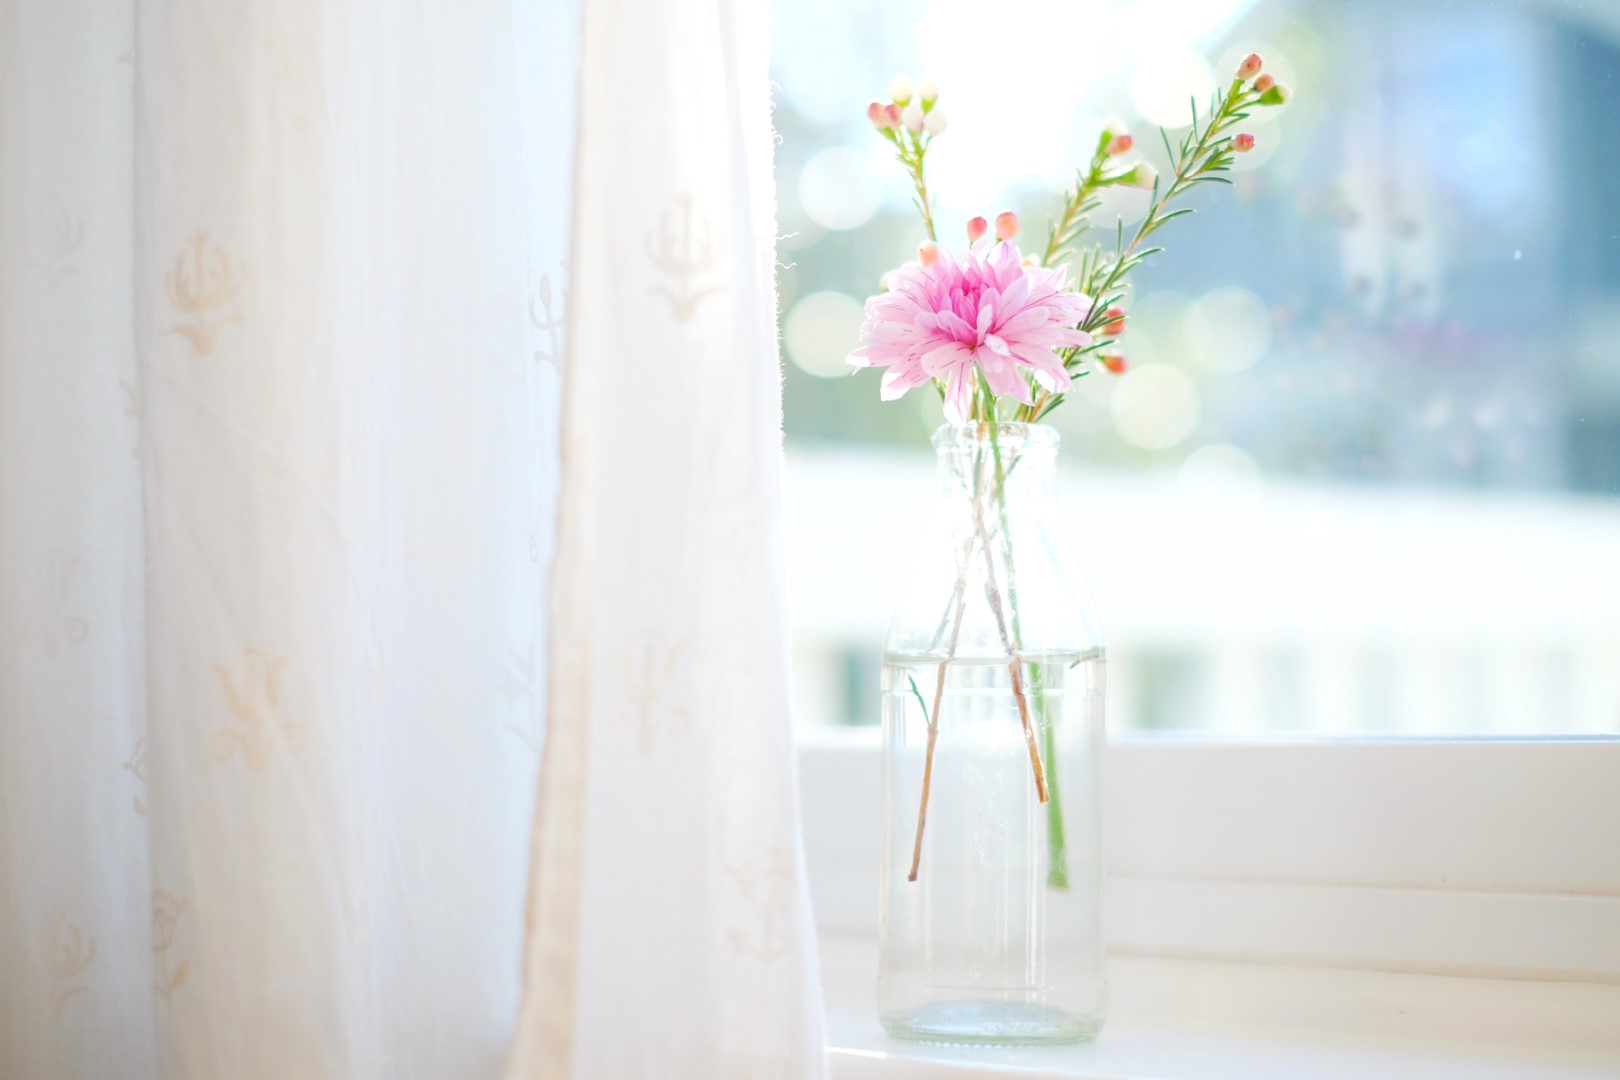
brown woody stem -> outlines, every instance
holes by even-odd
[[[986,592],[1003,646],[1008,651],[1012,688],[1019,710],[1020,718],[1029,752],[1038,801],[1044,805],[1049,799],[1044,768],[1034,730],[1027,700],[1023,689],[1019,653],[1011,640],[998,589],[995,584],[995,564],[991,551],[988,533],[981,513],[976,516],[982,550],[985,554],[987,575]]]
[[[931,779],[947,665],[954,656],[954,652],[959,636],[965,605],[962,601],[962,591],[959,587],[956,596],[956,609],[951,638],[950,655],[939,664],[925,757],[925,765],[912,861],[908,875],[908,881],[917,881],[931,785]]]

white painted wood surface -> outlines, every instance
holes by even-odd
[[[1004,1073],[1025,1078],[1066,1078],[1477,1077],[1487,1080],[1620,1077],[1620,741],[1227,744],[1180,741],[1116,743],[1110,747],[1107,827],[1112,998],[1110,1027],[1096,1047],[1009,1052],[907,1046],[881,1034],[872,1005],[880,770],[874,732],[847,732],[800,748],[807,848],[828,992],[834,1080],[900,1080]]]
[[[829,1000],[830,1080],[1095,1080],[1613,1080],[1620,1075],[1620,986],[1397,974],[1279,965],[1122,956],[1112,961],[1112,1016],[1096,1043],[1078,1046],[1011,1050],[911,1044],[888,1038],[877,1023],[872,1001],[873,952],[864,936],[827,935],[821,951]]]

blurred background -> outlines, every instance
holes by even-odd
[[[878,722],[881,639],[933,495],[929,434],[942,420],[933,393],[881,404],[876,373],[849,374],[864,299],[922,238],[905,176],[863,114],[896,73],[935,78],[950,125],[929,156],[942,240],[959,246],[968,217],[1014,208],[1037,237],[1107,117],[1124,118],[1145,158],[1166,171],[1157,125],[1177,132],[1251,49],[1296,98],[1246,124],[1259,146],[1237,160],[1234,189],[1201,188],[1188,203],[1199,209],[1154,238],[1168,248],[1136,273],[1125,343],[1129,373],[1088,375],[1051,419],[1062,434],[1060,491],[1071,539],[1108,627],[1111,730],[1267,734],[1543,735],[1620,732],[1620,197],[1620,5],[1534,0],[1318,3],[1301,0],[1010,0],[992,5],[955,0],[774,2],[779,249],[796,722],[809,732]],[[1113,193],[1093,218],[1093,242],[1140,218],[1147,193]]]

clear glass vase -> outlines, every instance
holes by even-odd
[[[884,785],[878,1002],[882,1023],[894,1036],[938,1042],[996,1044],[1072,1042],[1093,1037],[1104,1023],[1104,948],[1101,930],[1100,772],[1104,729],[1104,645],[1088,589],[1070,561],[1052,495],[1057,432],[1041,425],[977,424],[937,431],[938,499],[932,524],[908,529],[900,546],[915,561],[911,585],[887,635],[883,675]]]

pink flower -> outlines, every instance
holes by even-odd
[[[889,275],[890,291],[868,299],[861,334],[864,344],[849,355],[849,362],[858,367],[886,367],[879,392],[884,400],[894,400],[910,389],[940,378],[945,381],[945,416],[950,423],[966,424],[979,373],[994,396],[1011,396],[1026,404],[1034,401],[1031,380],[1054,393],[1067,389],[1072,381],[1055,349],[1090,344],[1090,336],[1076,328],[1091,308],[1087,297],[1067,290],[1067,268],[1023,267],[1017,246],[1009,241],[992,245],[987,240],[971,248],[960,260],[942,246],[933,265],[907,265]]]
[[[1128,152],[1135,142],[1130,134],[1120,134],[1112,137],[1107,145],[1106,153],[1111,156],[1116,156]]]
[[[997,216],[995,224],[995,235],[997,240],[1005,241],[1014,239],[1018,234],[1020,225],[1018,217],[1012,211],[1004,211]]]
[[[969,243],[975,243],[985,234],[989,226],[987,220],[981,216],[977,216],[969,220],[966,227]]]
[[[1253,82],[1253,89],[1258,92],[1263,93],[1271,88],[1275,83],[1274,78],[1268,74],[1263,74]]]
[[[1233,149],[1237,152],[1241,152],[1245,153],[1253,150],[1256,144],[1255,138],[1252,134],[1246,133],[1241,133],[1233,138],[1232,143]]]
[[[1240,80],[1245,81],[1253,78],[1261,72],[1263,62],[1258,53],[1250,53],[1241,63],[1235,77]]]

